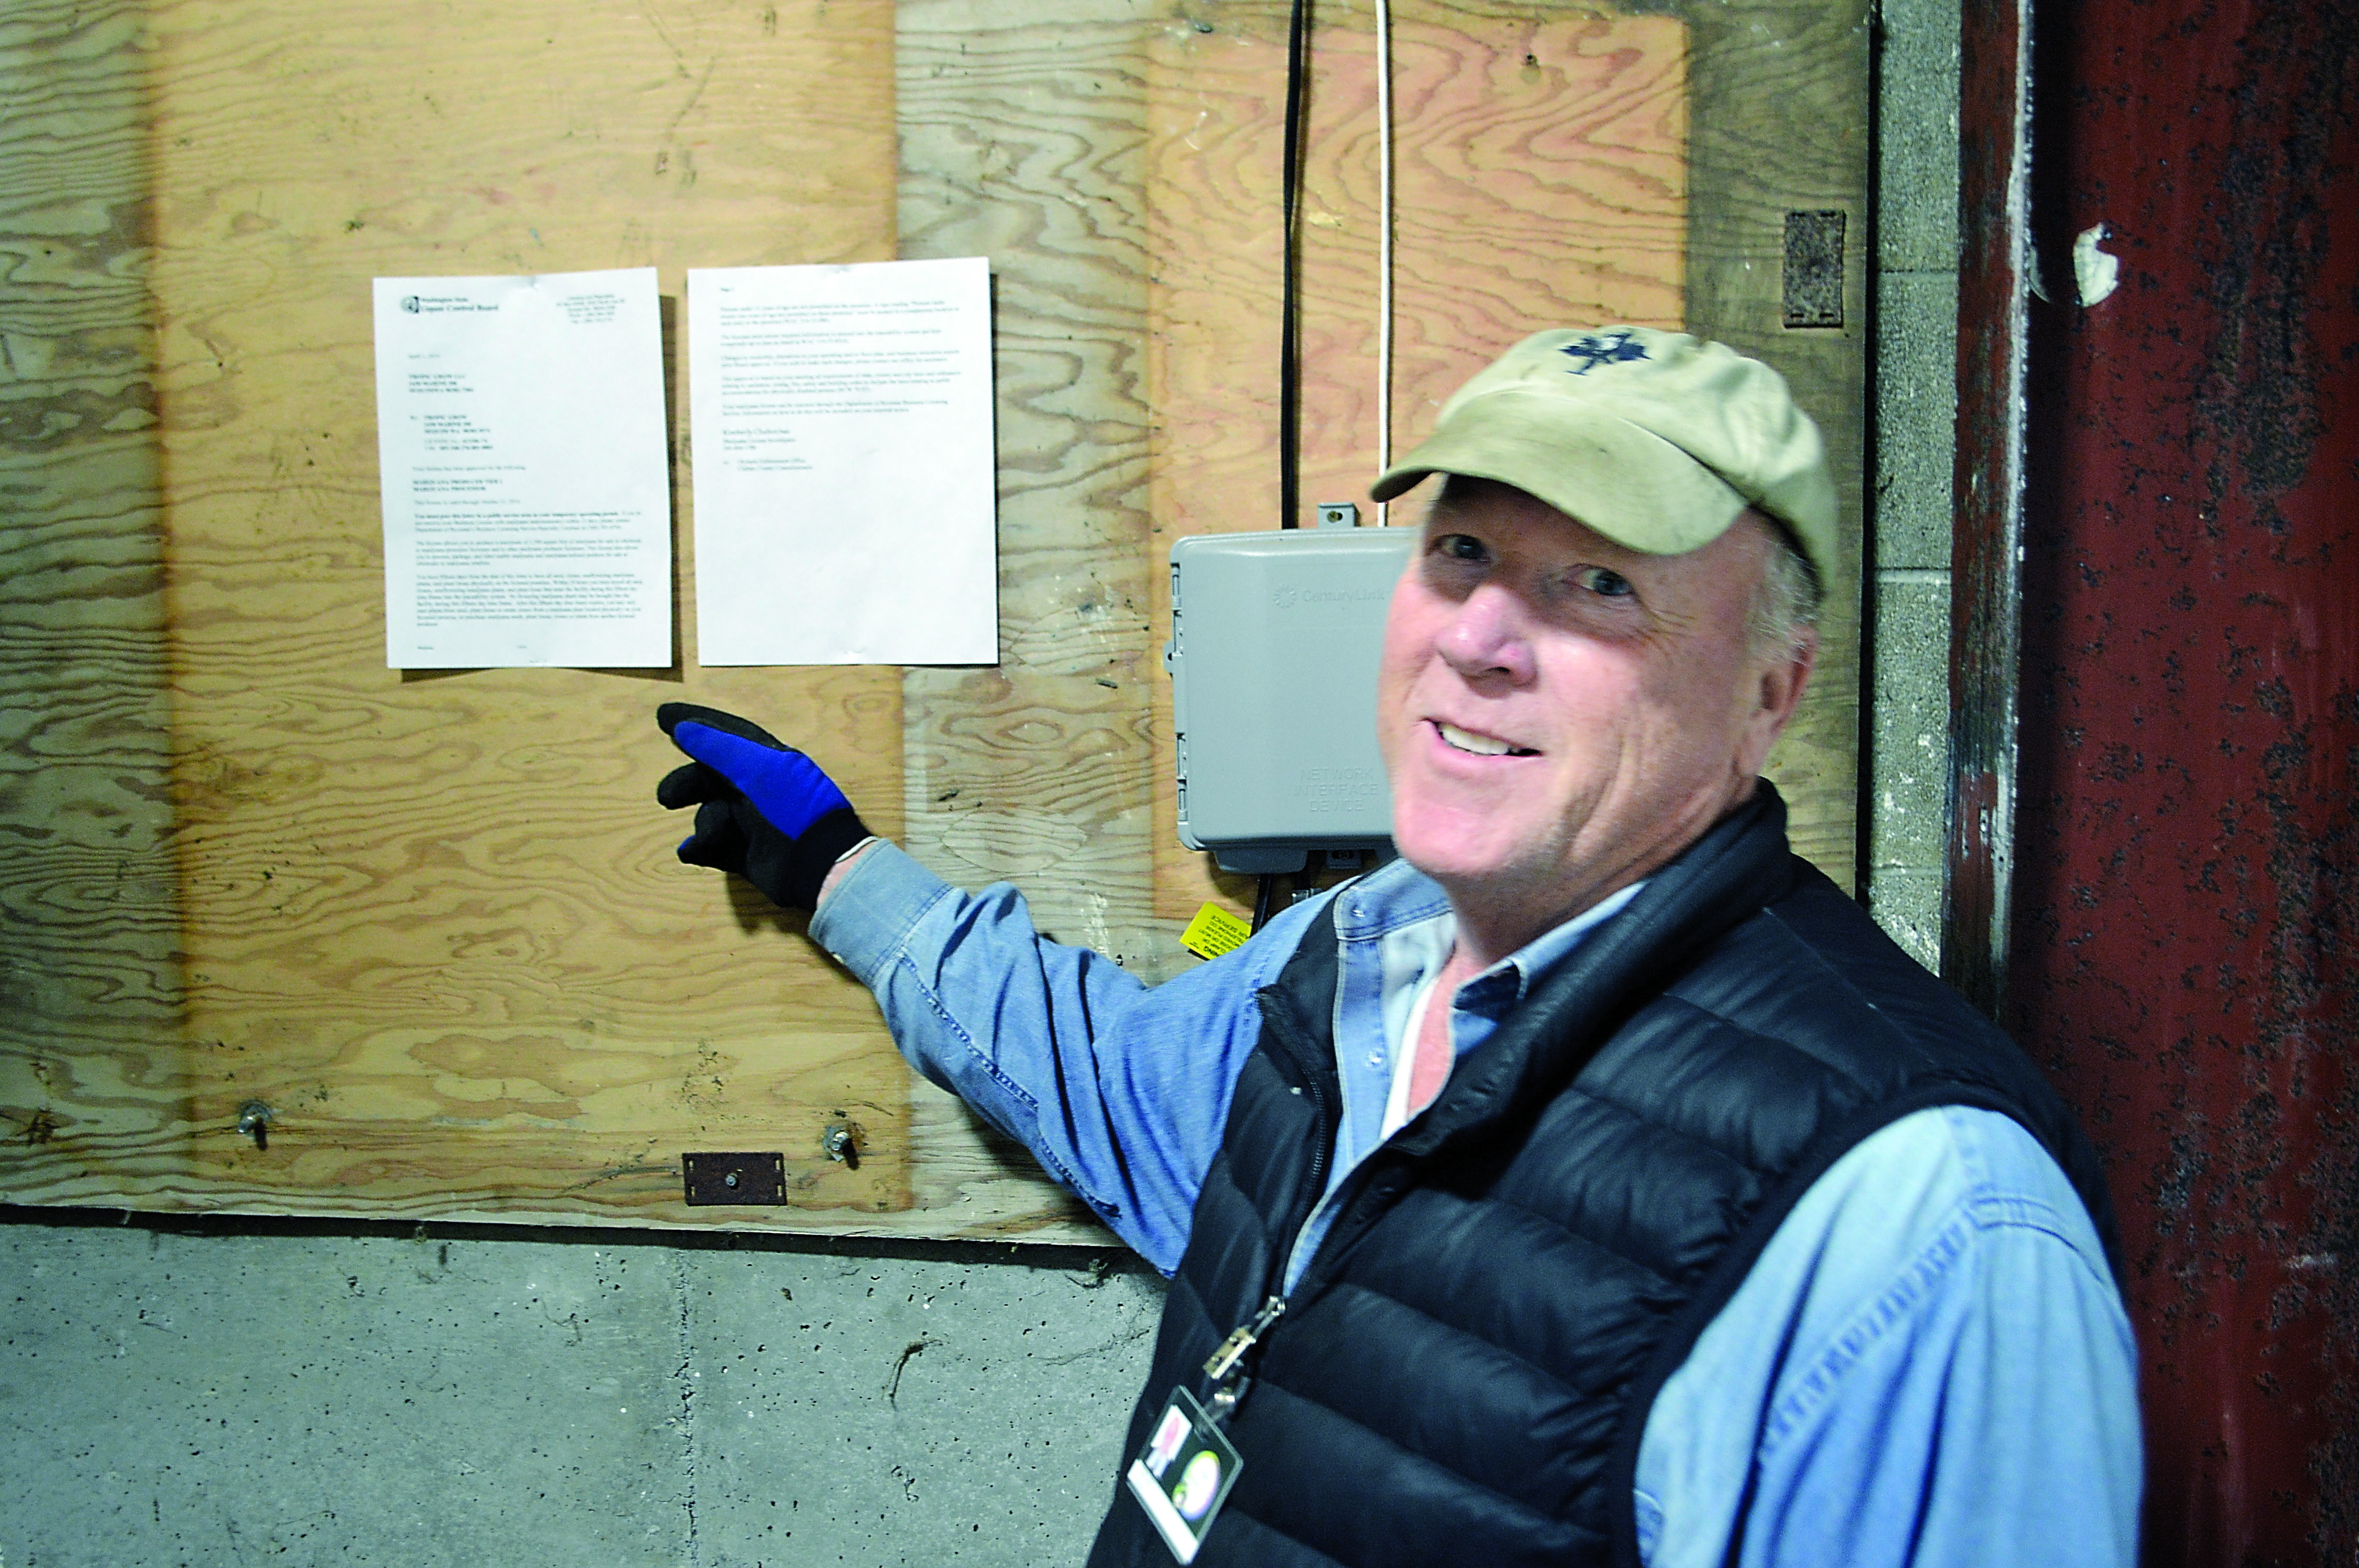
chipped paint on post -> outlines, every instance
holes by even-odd
[[[1949,822],[1942,897],[1940,974],[1987,1012],[1997,1012],[2005,993],[2016,788],[2025,355],[2028,280],[2026,275],[2028,0],[1962,0],[1958,393],[1952,526]]]
[[[2079,232],[2072,246],[2072,260],[2078,301],[2084,309],[2103,302],[2118,288],[2119,259],[2101,247],[2110,236],[2110,227],[2101,222]]]

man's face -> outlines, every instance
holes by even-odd
[[[1712,544],[1681,557],[1648,556],[1618,546],[1522,492],[1489,481],[1451,480],[1391,601],[1378,693],[1378,737],[1391,782],[1397,849],[1452,895],[1465,936],[1496,957],[1665,863],[1750,793],[1763,760],[1800,696],[1814,648],[1750,648],[1749,616],[1772,543],[1766,524],[1745,518]]]

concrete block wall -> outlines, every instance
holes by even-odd
[[[1867,643],[1870,679],[1864,771],[1868,907],[1888,932],[1928,968],[1938,968],[1940,907],[1946,819],[1949,605],[1958,255],[1958,86],[1960,16],[1957,0],[1883,0],[1879,19],[1877,208],[1872,544]]]
[[[251,1562],[473,1567],[1078,1563],[1112,1488],[1121,1429],[1146,1366],[1163,1285],[1119,1250],[744,1242],[644,1234],[177,1221],[0,1211],[0,1568],[159,1568]],[[1928,963],[1935,957],[1944,807],[1951,427],[1957,253],[1956,0],[1885,0],[1881,27],[1870,723],[1866,792],[1869,903],[1879,919]]]

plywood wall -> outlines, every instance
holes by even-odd
[[[785,924],[675,865],[648,792],[665,762],[651,708],[673,695],[763,709],[813,744],[897,827],[899,692],[892,671],[471,671],[408,676],[384,668],[368,279],[380,273],[514,273],[652,265],[675,299],[685,265],[889,258],[893,251],[891,18],[875,7],[658,5],[625,13],[566,6],[265,8],[190,2],[119,12],[108,36],[59,16],[57,54],[108,77],[139,233],[122,259],[142,290],[153,490],[136,516],[86,520],[124,535],[141,519],[162,568],[147,704],[169,740],[137,787],[169,811],[168,950],[122,955],[122,985],[170,990],[169,1013],[85,1051],[39,1027],[13,1031],[5,1101],[47,1120],[12,1146],[11,1196],[177,1206],[679,1219],[682,1148],[783,1149],[801,1207],[861,1214],[909,1208],[906,1078],[858,986],[819,962]],[[872,1147],[858,1167],[824,1158],[824,1127],[857,1121]],[[114,637],[88,600],[59,634]],[[270,1108],[262,1139],[239,1132],[255,1105]]]
[[[1178,533],[1276,524],[1277,243],[1285,13],[1274,0],[1148,11],[1127,1],[662,4],[625,16],[547,4],[472,10],[368,5],[303,15],[170,0],[143,9],[22,6],[0,49],[13,114],[0,124],[0,249],[15,287],[1,308],[6,728],[1,730],[0,1195],[16,1201],[1083,1238],[1097,1232],[1023,1160],[898,1065],[863,993],[756,897],[678,865],[647,794],[669,757],[647,716],[679,695],[748,711],[818,752],[868,816],[954,881],[1018,880],[1047,928],[1160,978],[1189,963],[1175,931],[1201,899],[1247,896],[1178,848],[1170,829],[1161,559]],[[367,279],[376,274],[535,272],[652,265],[675,302],[685,266],[874,258],[984,254],[994,260],[1001,470],[1002,664],[968,670],[482,671],[407,677],[382,669]],[[1533,326],[1613,318],[1697,326],[1779,362],[1830,426],[1848,496],[1858,499],[1861,267],[1847,266],[1847,327],[1793,332],[1777,313],[1784,212],[1843,208],[1864,228],[1865,38],[1858,8],[1788,0],[1625,17],[1596,7],[1416,1],[1396,7],[1401,221],[1395,443],[1414,441],[1455,381]],[[1374,52],[1366,5],[1316,7],[1306,280],[1305,501],[1361,494],[1373,466]],[[1818,696],[1777,762],[1807,849],[1841,878],[1851,873],[1855,588],[1841,584]],[[783,1149],[792,1188],[783,1209],[685,1209],[676,1156],[695,1148]],[[859,1170],[823,1158],[821,1130],[847,1119],[863,1129]],[[675,451],[684,586],[694,453]],[[273,1108],[265,1147],[236,1127],[255,1101]]]
[[[1379,316],[1379,139],[1374,17],[1362,8],[1324,7],[1315,35],[1301,198],[1301,504],[1351,501],[1377,521],[1364,496],[1389,430],[1398,453],[1422,436],[1451,393],[1511,343],[1546,324],[1680,324],[1686,210],[1687,27],[1675,18],[1432,5],[1400,8],[1393,29],[1395,319]],[[1156,114],[1147,205],[1157,260],[1148,343],[1156,425],[1154,517],[1159,556],[1180,535],[1279,527],[1281,196],[1288,10],[1224,8],[1218,26],[1162,30],[1150,57]],[[1158,798],[1158,912],[1184,918],[1209,897],[1244,906],[1247,889],[1178,843],[1174,799]],[[1169,685],[1157,687],[1158,772],[1173,773]],[[1376,383],[1380,334],[1389,330],[1393,357],[1389,407]],[[1169,625],[1168,580],[1158,578],[1158,623]],[[1397,507],[1403,525],[1419,520],[1414,498]]]
[[[144,278],[153,221],[141,8],[132,4],[60,4],[13,6],[0,31],[0,1151],[12,1196],[58,1141],[92,1136],[92,1103],[169,1076],[186,999],[179,969],[179,883],[171,850],[170,739],[153,314]]]
[[[903,681],[907,846],[927,864],[962,886],[1011,879],[1024,888],[1041,929],[1101,950],[1151,980],[1194,962],[1152,909],[1154,760],[1148,714],[1160,671],[1151,622],[1146,362],[1150,257],[1143,208],[1147,40],[1164,20],[1128,0],[1041,0],[1018,7],[964,0],[906,0],[897,7],[900,250],[908,257],[988,254],[993,259],[998,395],[1001,664],[993,669],[907,671]],[[920,1081],[912,1092],[923,1201],[972,1231],[1089,1240],[1104,1233],[1019,1152],[996,1142],[954,1099]]]

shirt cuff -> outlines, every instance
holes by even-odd
[[[949,885],[888,840],[878,839],[853,866],[815,912],[809,928],[811,937],[873,990],[878,975],[901,948],[910,930],[929,908],[952,891]]]

